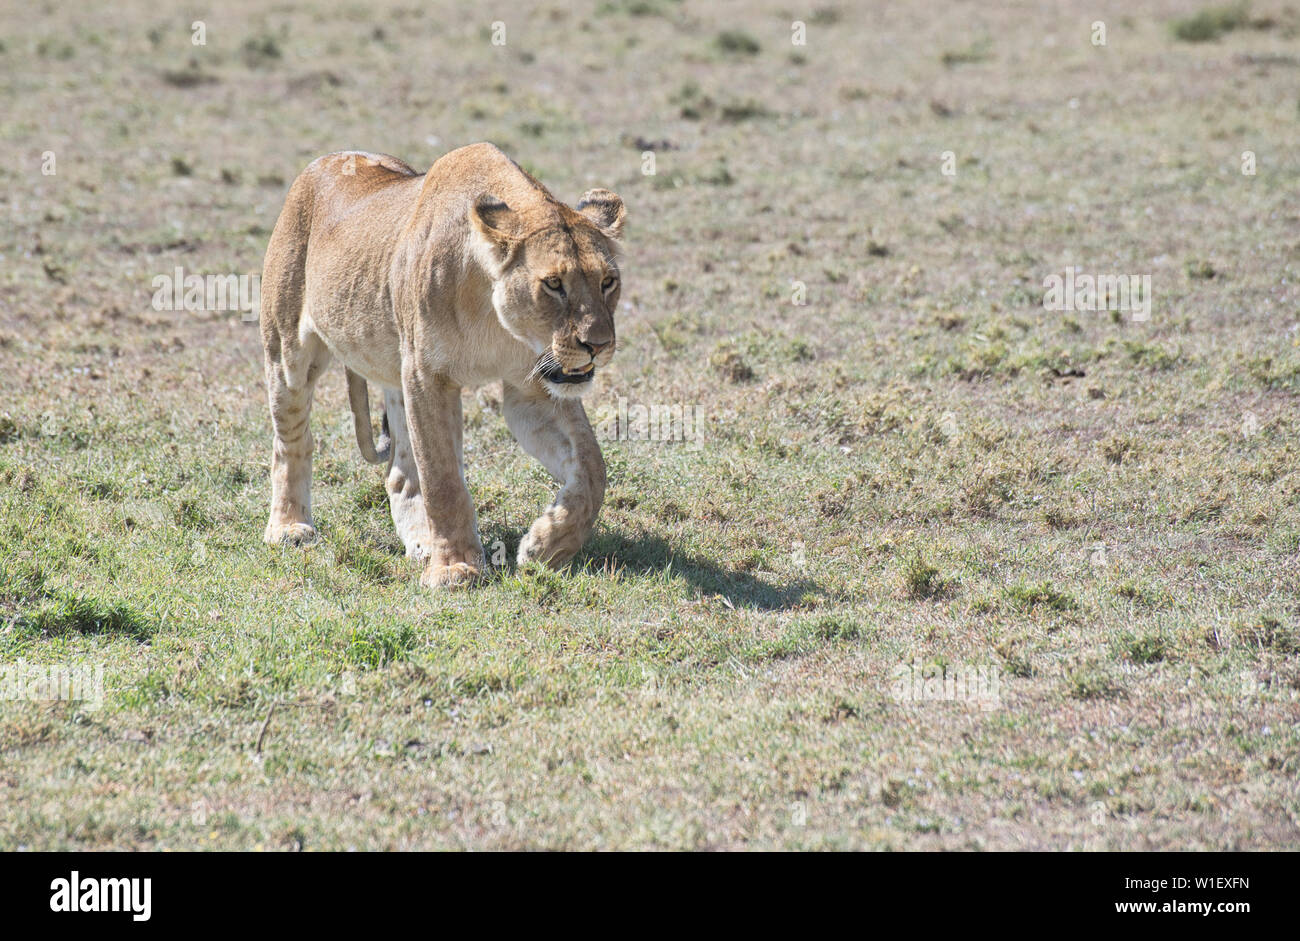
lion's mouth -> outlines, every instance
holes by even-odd
[[[560,384],[579,384],[591,381],[595,372],[594,364],[588,364],[584,371],[573,373],[565,372],[563,368],[557,364],[553,364],[542,373],[542,377],[550,382]]]

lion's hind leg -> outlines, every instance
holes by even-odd
[[[273,231],[262,270],[260,326],[265,356],[265,372],[273,430],[271,469],[272,493],[270,515],[264,538],[269,543],[304,544],[317,537],[311,514],[311,472],[313,441],[310,432],[310,414],[315,384],[331,358],[327,347],[312,327],[306,304],[306,254],[310,231],[314,186],[311,174],[304,172],[293,184]]]
[[[403,395],[400,390],[384,389],[384,413],[390,439],[390,460],[386,483],[391,513],[397,532],[403,543],[407,557],[423,561],[429,556],[432,538],[405,414]]]
[[[277,337],[277,343],[267,345],[266,375],[273,430],[271,473],[272,492],[270,516],[264,537],[266,543],[300,545],[310,543],[317,537],[311,510],[311,479],[314,442],[310,430],[310,415],[315,385],[330,359],[329,351],[315,333],[308,333],[300,344],[297,337]]]

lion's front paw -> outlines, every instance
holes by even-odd
[[[425,568],[421,578],[421,584],[426,587],[452,589],[468,587],[472,585],[482,577],[481,567],[465,562],[459,562],[448,565],[441,565],[430,562]]]
[[[550,520],[544,517],[535,523],[521,541],[517,556],[517,563],[521,566],[534,561],[545,564],[552,568],[560,568],[569,562],[581,546],[582,540],[580,535],[571,531],[563,531]]]
[[[301,522],[278,523],[270,522],[267,527],[264,536],[264,541],[271,545],[305,546],[318,540],[318,534],[315,528],[309,524]]]

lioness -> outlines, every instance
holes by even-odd
[[[626,214],[621,198],[606,189],[591,189],[571,210],[495,146],[482,142],[445,154],[423,176],[395,157],[361,152],[336,153],[314,160],[293,183],[269,243],[263,270],[260,320],[273,431],[271,508],[266,542],[301,544],[315,539],[310,492],[313,442],[309,427],[313,389],[334,354],[344,363],[359,449],[370,463],[389,462],[386,485],[394,523],[410,557],[426,559],[421,583],[435,588],[468,585],[481,574],[485,556],[463,474],[461,389],[503,379],[503,413],[513,436],[561,483],[558,495],[521,541],[517,560],[562,565],[578,551],[591,529],[607,485],[604,460],[580,400],[596,369],[610,363],[615,347],[614,313],[620,294],[618,246]],[[383,388],[385,437],[376,451],[367,406],[367,381]]]

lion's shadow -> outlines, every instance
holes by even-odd
[[[697,554],[688,552],[664,538],[644,532],[628,535],[600,526],[571,564],[571,571],[616,572],[633,576],[648,576],[669,573],[682,577],[701,593],[721,595],[735,606],[766,611],[790,609],[804,604],[810,594],[823,598],[827,593],[817,582],[806,578],[797,578],[775,583],[753,573],[727,568]],[[507,547],[504,568],[491,568],[492,575],[499,577],[516,571],[513,551],[523,533],[511,528],[483,522],[480,531],[481,539],[490,556],[494,547]],[[404,548],[395,533],[387,530],[381,534],[369,533],[371,546],[395,557],[404,556]]]
[[[821,594],[818,584],[810,579],[799,578],[777,584],[751,573],[727,568],[701,556],[684,551],[667,540],[651,534],[641,533],[631,537],[607,528],[601,528],[594,533],[585,547],[574,560],[573,565],[595,571],[616,571],[636,575],[652,575],[670,572],[685,579],[701,592],[722,595],[735,606],[764,610],[780,610],[798,606],[809,593]]]

